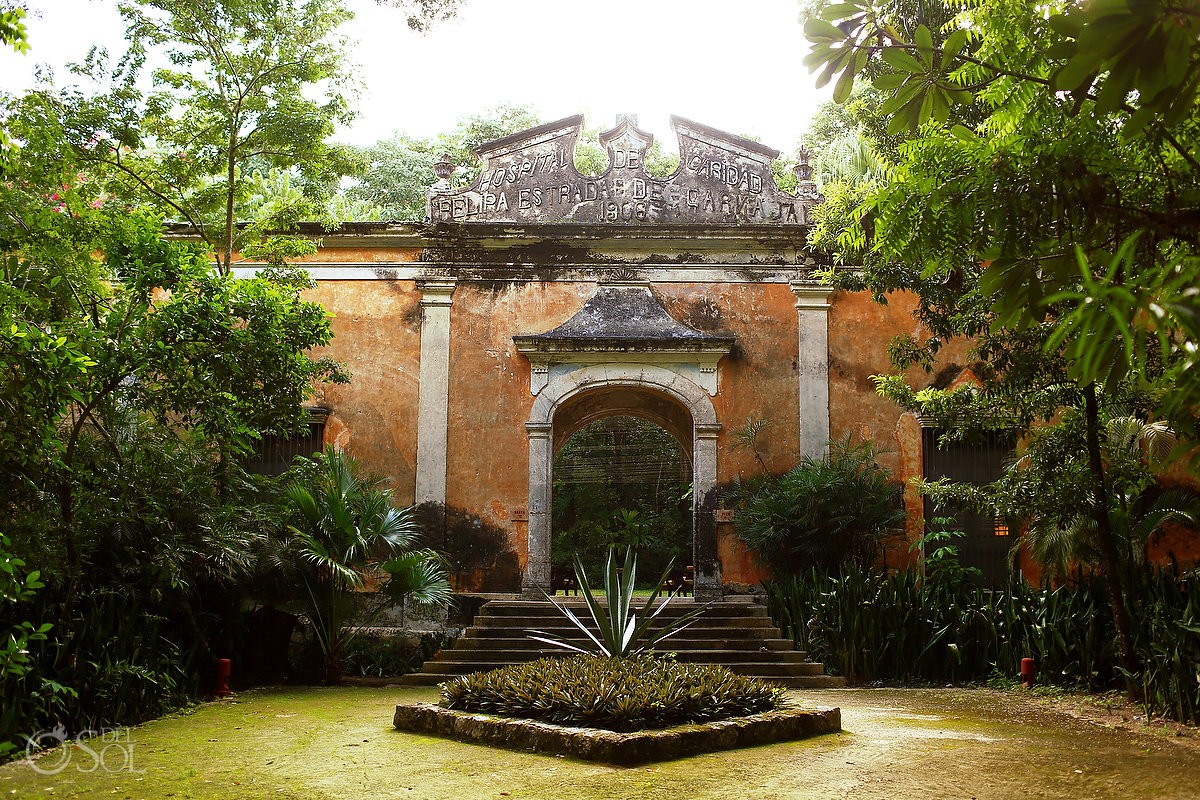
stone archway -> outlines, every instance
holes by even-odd
[[[552,380],[539,392],[526,426],[529,444],[528,559],[522,583],[523,595],[538,597],[550,588],[551,504],[553,457],[557,445],[590,421],[614,414],[637,415],[662,426],[682,441],[692,458],[693,492],[693,560],[696,570],[696,597],[718,597],[721,593],[721,577],[717,549],[716,523],[713,511],[716,504],[716,439],[720,428],[713,405],[705,389],[667,368],[635,364],[597,364],[579,368]]]

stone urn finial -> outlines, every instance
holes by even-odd
[[[433,169],[438,181],[439,188],[449,186],[449,178],[453,171],[454,165],[448,153],[443,152],[439,157],[438,161],[433,164]]]
[[[799,182],[806,183],[812,181],[813,172],[813,168],[810,163],[810,159],[811,155],[807,148],[802,146],[797,153],[797,157],[798,161],[793,170]]]
[[[797,165],[792,169],[797,178],[796,195],[803,198],[814,199],[820,197],[816,184],[813,179],[814,169],[810,163],[811,154],[809,150],[802,146],[797,153]]]

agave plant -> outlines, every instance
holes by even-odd
[[[632,548],[625,548],[623,567],[618,571],[614,546],[607,551],[604,579],[605,604],[601,604],[590,587],[585,570],[577,555],[574,559],[575,574],[598,634],[593,633],[585,622],[569,608],[556,602],[547,594],[547,599],[590,640],[590,645],[579,646],[551,633],[535,630],[526,631],[532,639],[576,652],[615,658],[624,658],[645,652],[661,641],[685,629],[711,604],[707,604],[669,621],[664,618],[662,626],[651,633],[651,626],[670,602],[670,596],[664,597],[662,603],[655,605],[673,565],[673,559],[667,566],[643,607],[633,606],[636,571],[636,554]]]

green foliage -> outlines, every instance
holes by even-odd
[[[4,679],[2,740],[61,722],[73,730],[136,722],[186,703],[208,684],[212,662],[224,652],[248,582],[279,540],[284,521],[269,497],[278,490],[241,470],[236,459],[264,430],[286,435],[305,424],[300,405],[320,379],[345,379],[335,362],[309,359],[305,351],[330,341],[329,319],[320,305],[300,300],[309,280],[281,265],[290,247],[263,242],[279,266],[254,279],[238,280],[217,273],[197,246],[164,240],[160,219],[115,202],[92,172],[80,172],[65,153],[60,126],[38,124],[30,103],[18,117],[24,143],[15,160],[22,180],[0,183],[0,246],[3,270],[0,291],[0,526],[13,542],[13,553],[39,573],[46,587],[4,612],[9,620],[53,620],[55,628],[27,641],[28,671]]]
[[[762,469],[766,471],[766,464],[762,456],[761,449],[764,443],[760,439],[763,430],[769,426],[770,421],[766,419],[756,419],[752,416],[748,416],[744,425],[731,431],[732,442],[731,446],[736,450],[751,452]]]
[[[815,569],[786,581],[766,583],[770,615],[799,647],[825,663],[830,670],[854,680],[923,683],[985,681],[994,675],[1016,675],[1022,657],[1037,660],[1039,682],[1104,691],[1122,684],[1112,611],[1103,581],[1081,575],[1075,584],[1041,589],[1017,580],[1002,591],[983,590],[967,581],[945,580],[908,571],[886,576],[853,565],[837,574]],[[1195,724],[1200,721],[1200,624],[1200,575],[1142,569],[1129,575],[1139,625],[1134,646],[1146,668],[1139,676],[1146,710]]]
[[[583,427],[568,439],[556,455],[554,467],[552,564],[559,567],[569,565],[577,555],[591,574],[602,572],[608,546],[634,546],[645,574],[652,580],[670,561],[691,552],[691,506],[686,475],[689,465],[678,442],[661,427],[632,417],[610,417]]]
[[[116,589],[96,589],[79,598],[68,613],[46,592],[30,608],[31,613],[56,616],[55,635],[32,645],[30,669],[22,676],[5,676],[0,683],[0,740],[15,739],[19,735],[63,725],[69,732],[140,723],[184,706],[199,694],[198,645],[183,649],[177,642],[187,639],[167,618],[151,611],[143,600],[124,596]]]
[[[901,290],[918,294],[917,316],[931,335],[896,343],[891,352],[900,370],[917,363],[930,371],[941,345],[956,336],[973,337],[979,391],[911,391],[897,375],[880,381],[881,392],[959,432],[1005,423],[1022,435],[1033,427],[1067,425],[1074,430],[1031,439],[1034,461],[1063,457],[1072,468],[1042,484],[1061,493],[1037,498],[1049,518],[1029,529],[1077,542],[1090,541],[1087,557],[1106,577],[1126,673],[1136,675],[1129,588],[1122,585],[1132,526],[1124,507],[1139,494],[1104,457],[1102,428],[1121,406],[1143,422],[1165,421],[1179,436],[1179,460],[1194,458],[1200,413],[1200,263],[1195,254],[1200,245],[1200,163],[1196,149],[1200,119],[1194,64],[1200,56],[1195,15],[1160,2],[1053,3],[1038,9],[1010,0],[953,5],[950,19],[929,25],[922,8],[855,0],[824,5],[806,29],[815,46],[808,63],[838,77],[840,99],[860,77],[889,95],[881,107],[891,135],[905,138],[884,184],[867,187],[857,208],[845,204],[825,218],[816,240],[862,271],[832,278],[845,288],[869,289],[878,299]],[[1071,511],[1067,521],[1053,507]]]
[[[11,687],[26,685],[26,677],[35,669],[29,650],[32,643],[45,641],[52,627],[51,623],[35,624],[27,620],[16,622],[17,606],[28,604],[33,600],[38,590],[44,587],[37,570],[25,571],[25,562],[12,552],[9,538],[0,532],[0,607],[3,611],[5,629],[0,629],[4,644],[0,649],[0,696],[5,700],[0,717],[0,761],[19,747],[11,737],[19,730],[21,703]]]
[[[0,10],[0,44],[10,45],[16,52],[27,52],[29,48],[25,26],[23,22],[26,12],[23,8],[18,7]]]
[[[324,678],[335,683],[344,671],[345,646],[355,633],[349,625],[356,612],[355,592],[364,586],[369,571],[380,567],[398,584],[389,591],[396,597],[407,597],[418,603],[444,605],[452,598],[445,572],[435,553],[412,549],[419,532],[411,509],[399,510],[392,506],[391,491],[382,487],[383,479],[360,477],[357,462],[330,446],[318,458],[309,478],[291,482],[283,490],[297,513],[297,523],[289,526],[292,535],[291,548],[303,565],[298,571],[303,590],[301,607],[311,623],[312,631],[324,659]]]
[[[634,548],[626,547],[623,568],[617,569],[616,547],[609,547],[607,554],[603,583],[605,601],[602,606],[593,593],[582,562],[575,558],[575,575],[591,617],[590,626],[568,608],[555,602],[552,597],[546,597],[592,644],[581,647],[552,634],[534,630],[529,631],[531,638],[580,653],[595,653],[606,657],[618,659],[634,656],[651,649],[660,642],[680,632],[701,615],[707,606],[700,607],[674,618],[665,619],[655,630],[654,623],[671,600],[666,596],[656,607],[655,602],[663,590],[674,562],[669,563],[640,609],[633,602],[636,580],[637,560]]]
[[[876,463],[877,452],[870,442],[853,443],[849,437],[831,442],[828,455],[820,457],[804,457],[795,468],[781,475],[766,475],[739,482],[729,494],[734,505],[737,535],[782,577],[815,565],[830,567],[849,561],[871,563],[883,538],[893,534],[903,522],[902,488],[891,480],[890,473]]]
[[[940,506],[963,505],[980,513],[1004,517],[1012,530],[1021,529],[1019,543],[1052,576],[1064,578],[1079,564],[1092,565],[1102,562],[1086,443],[1086,419],[1078,410],[1066,409],[1056,424],[1032,429],[1024,451],[991,485],[971,486],[939,481],[919,483],[920,490]],[[1200,531],[1200,493],[1182,488],[1164,489],[1156,476],[1175,445],[1175,437],[1164,422],[1147,423],[1137,417],[1124,415],[1108,416],[1106,411],[1100,439],[1100,452],[1104,462],[1108,504],[1105,514],[1115,540],[1120,569],[1127,572],[1145,562],[1148,548],[1170,525]]]
[[[10,510],[7,520],[19,549],[49,577],[46,587],[11,610],[14,618],[54,619],[54,628],[30,647],[27,672],[4,678],[2,739],[61,723],[72,731],[139,722],[186,704],[206,687],[211,664],[220,652],[239,603],[238,584],[251,576],[257,555],[280,526],[279,517],[262,498],[267,489],[232,465],[222,467],[215,446],[198,438],[183,436],[128,413],[123,417],[104,417],[96,424],[118,432],[111,441],[91,427],[80,439],[71,463],[78,477],[72,488],[73,539],[80,570],[70,582],[57,518],[44,510],[53,507],[55,493],[42,493],[39,505]]]
[[[233,253],[268,229],[286,227],[299,219],[319,217],[339,178],[353,169],[349,151],[326,142],[336,123],[349,121],[353,71],[343,63],[345,44],[335,30],[351,16],[339,0],[141,0],[121,5],[131,49],[113,65],[104,51],[93,50],[77,69],[79,76],[105,89],[91,96],[75,89],[44,89],[29,94],[17,103],[22,128],[33,128],[37,119],[66,138],[72,162],[88,170],[109,195],[146,204],[170,218],[188,223],[214,251],[222,272],[229,270]],[[153,70],[153,90],[143,93],[142,71],[150,52],[165,56],[166,66]]]
[[[648,656],[620,659],[591,656],[549,658],[456,678],[440,685],[442,707],[547,721],[557,724],[627,731],[662,728],[681,724],[709,722],[785,708],[785,691],[756,679],[735,675],[724,667],[686,664]]]
[[[962,584],[970,583],[982,573],[977,567],[963,567],[959,560],[959,549],[956,543],[967,535],[964,531],[952,529],[956,519],[949,517],[936,517],[929,521],[929,526],[923,533],[909,548],[910,553],[921,551],[924,555],[923,562],[926,579],[937,583]]]
[[[410,29],[420,32],[427,32],[440,23],[451,19],[455,17],[463,0],[375,0],[376,4],[391,6],[399,9],[406,14],[406,23]]]
[[[345,193],[351,200],[377,208],[379,217],[386,220],[407,221],[421,221],[425,216],[427,190],[437,180],[432,165],[440,158],[436,141],[421,139],[398,132],[388,139],[382,140],[361,152],[365,167]]]
[[[18,52],[28,52],[29,48],[24,22],[25,9],[19,7],[0,9],[0,45],[8,45]],[[5,126],[0,126],[0,178],[7,177],[10,164],[10,151],[13,146]]]
[[[1083,456],[1084,423],[1077,412],[1067,411],[1057,426],[1032,432],[1033,445],[992,488],[1001,514],[1024,522],[1027,527],[1022,536],[1032,555],[1054,572],[1065,574],[1071,564],[1095,564],[1103,561],[1095,516],[1088,513],[1088,466]],[[1106,420],[1100,447],[1106,466],[1108,508],[1105,514],[1114,533],[1123,570],[1142,563],[1154,537],[1173,524],[1200,531],[1200,494],[1180,489],[1163,491],[1154,476],[1174,438],[1163,423],[1145,423],[1133,417],[1121,416]]]
[[[863,204],[877,235],[858,240],[864,255],[909,263],[921,277],[904,288],[916,288],[931,308],[944,308],[930,283],[946,281],[964,297],[959,307],[994,343],[1042,327],[1039,344],[1047,354],[1065,353],[1064,376],[1079,386],[1135,383],[1154,398],[1154,409],[1182,433],[1194,434],[1200,384],[1196,383],[1200,263],[1194,257],[1200,229],[1189,210],[1200,192],[1200,165],[1193,147],[1198,123],[1197,80],[1188,67],[1200,54],[1194,15],[1179,17],[1169,4],[1124,2],[1051,5],[1045,15],[1006,0],[964,6],[939,30],[904,25],[904,13],[865,1],[827,5],[808,28],[816,45],[810,59],[850,81],[864,74],[891,97],[881,106],[893,132],[911,138],[891,182]],[[945,130],[938,125],[951,105],[979,109],[980,119]],[[873,267],[866,283],[895,290],[904,282]],[[891,68],[873,73],[862,64],[879,57]]]
[[[226,467],[265,430],[288,435],[304,425],[299,403],[312,393],[314,381],[346,379],[336,362],[309,358],[305,351],[330,341],[329,319],[320,305],[300,299],[310,284],[305,275],[282,268],[268,269],[255,279],[237,280],[217,273],[195,245],[164,240],[159,218],[113,206],[86,174],[75,173],[56,148],[25,147],[17,161],[28,181],[0,185],[0,248],[4,253],[4,279],[0,284],[0,399],[7,423],[0,427],[0,505],[7,515],[41,516],[44,535],[62,557],[57,577],[69,585],[83,581],[87,529],[80,521],[97,513],[92,501],[107,509],[114,498],[93,493],[82,453],[89,448],[124,454],[113,485],[127,488],[130,476],[119,473],[137,462],[123,449],[127,442],[157,450],[167,439],[130,437],[130,432],[162,425],[199,438],[205,459]]]
[[[527,106],[500,104],[481,113],[461,118],[453,131],[428,139],[415,137],[399,132],[360,152],[366,165],[355,185],[346,190],[346,196],[356,201],[377,207],[381,218],[400,221],[422,221],[425,215],[427,190],[437,180],[432,167],[444,152],[455,166],[451,179],[454,185],[466,185],[479,173],[475,148],[490,141],[539,124],[543,121]]]
[[[345,656],[345,674],[366,677],[394,677],[420,671],[425,661],[434,658],[439,651],[452,647],[456,638],[441,632],[425,632],[414,638],[410,635],[387,637],[364,635],[356,637],[347,644]]]

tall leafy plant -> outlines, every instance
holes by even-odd
[[[382,479],[360,477],[356,461],[330,446],[317,459],[317,470],[310,480],[292,482],[284,491],[298,515],[298,524],[289,527],[293,535],[292,548],[303,566],[299,571],[302,608],[312,625],[313,633],[323,658],[324,678],[333,683],[342,677],[346,644],[354,634],[355,594],[365,587],[369,573],[379,567],[397,584],[390,591],[418,603],[445,605],[452,599],[449,583],[436,552],[413,549],[419,530],[411,510],[394,508],[390,490],[382,488]]]
[[[665,618],[657,629],[652,629],[653,624],[667,607],[671,597],[664,597],[660,605],[655,603],[662,591],[674,562],[669,563],[644,605],[639,608],[633,602],[636,579],[636,552],[631,548],[625,548],[623,567],[617,568],[616,547],[610,547],[607,553],[604,580],[605,603],[602,605],[591,589],[582,562],[575,557],[575,573],[596,632],[568,607],[546,597],[591,643],[579,646],[560,636],[536,630],[529,631],[530,638],[576,652],[597,654],[617,659],[630,657],[649,650],[661,641],[680,632],[697,619],[707,606],[702,606],[673,619]]]
[[[902,490],[887,470],[876,463],[877,451],[870,442],[853,443],[849,437],[831,442],[828,456],[803,458],[795,468],[781,475],[768,475],[737,483],[731,493],[738,535],[781,575],[793,574],[812,565],[832,567],[849,560],[870,563],[883,539],[900,528],[905,517],[901,501]]]

